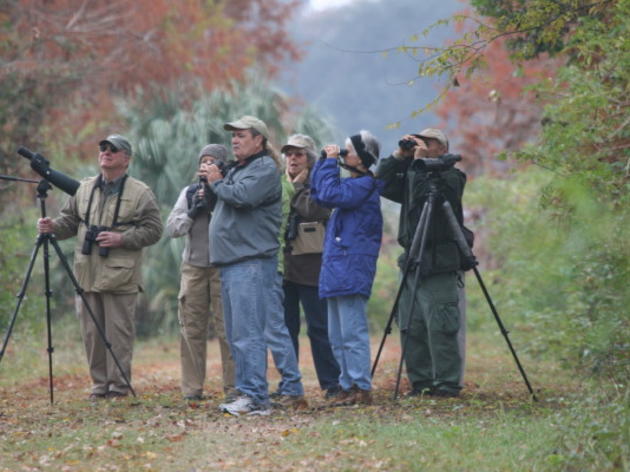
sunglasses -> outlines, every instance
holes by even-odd
[[[99,145],[100,152],[105,152],[109,150],[113,153],[117,153],[121,150],[120,149],[110,143],[103,143]]]

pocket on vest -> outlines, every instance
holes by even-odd
[[[97,274],[94,286],[95,291],[126,291],[133,287],[134,283],[135,260],[130,258],[104,258],[102,269]]]

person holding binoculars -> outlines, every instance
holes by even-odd
[[[463,293],[463,269],[460,253],[444,212],[434,210],[430,222],[421,221],[422,208],[435,197],[438,202],[448,201],[459,224],[463,224],[462,198],[467,175],[453,166],[460,156],[449,154],[449,142],[442,129],[428,128],[418,133],[404,135],[392,155],[380,161],[376,174],[384,183],[383,197],[401,204],[398,241],[405,251],[399,260],[400,267],[405,268],[408,257],[412,260],[398,306],[397,318],[401,331],[401,343],[408,348],[403,353],[411,389],[410,396],[430,396],[457,397],[461,389],[464,348],[460,297]],[[414,235],[419,224],[426,225],[426,245],[419,258],[411,252]]]
[[[95,317],[128,379],[131,379],[131,364],[135,331],[135,310],[137,295],[141,288],[142,249],[155,243],[160,239],[163,227],[157,202],[151,189],[144,183],[127,175],[132,149],[128,139],[115,133],[100,141],[98,160],[101,174],[82,180],[76,194],[70,197],[57,218],[40,218],[37,223],[39,233],[53,233],[59,241],[77,235],[74,257],[74,272]],[[92,381],[91,399],[122,397],[128,395],[128,384],[114,362],[84,304],[78,299],[77,308]]]
[[[333,144],[326,145],[322,156],[313,169],[311,180],[311,198],[319,205],[333,210],[326,228],[319,284],[319,296],[327,301],[328,317],[328,333],[333,353],[340,367],[339,384],[342,390],[332,401],[341,404],[372,404],[370,361],[370,345],[366,309],[376,270],[376,263],[381,243],[383,223],[379,196],[382,186],[369,170],[378,158],[380,146],[375,137],[367,131],[363,130],[346,139],[344,150]],[[341,178],[339,166],[349,170],[351,177]]]
[[[222,365],[224,394],[228,396],[235,393],[234,364],[225,332],[221,292],[220,269],[210,263],[210,248],[209,225],[217,198],[208,185],[207,176],[210,165],[214,164],[222,173],[226,169],[228,157],[228,149],[220,144],[208,144],[202,148],[198,156],[197,182],[183,188],[166,222],[166,234],[172,238],[186,236],[184,250],[182,255],[180,287],[178,297],[178,318],[180,329],[181,390],[185,400],[203,400],[203,388],[206,376],[206,361],[209,326],[211,322],[219,342]]]

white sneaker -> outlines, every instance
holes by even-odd
[[[269,408],[258,404],[249,397],[245,395],[242,395],[232,402],[221,404],[218,406],[222,411],[235,416],[240,416],[241,414],[267,416],[272,412]]]

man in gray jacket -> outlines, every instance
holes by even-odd
[[[277,266],[282,197],[279,158],[268,142],[269,133],[266,124],[256,117],[246,115],[233,122],[226,123],[223,128],[232,132],[232,149],[237,162],[223,177],[217,166],[210,166],[208,174],[209,185],[218,198],[213,217],[210,223],[210,261],[220,267],[226,331],[236,366],[236,386],[239,396],[235,401],[222,404],[221,409],[231,414],[270,414],[267,378],[267,342],[265,338],[265,325],[284,321],[274,288],[278,277]],[[291,345],[287,331],[287,342]]]
[[[198,181],[184,188],[181,192],[167,220],[166,231],[168,236],[174,238],[186,236],[185,248],[182,256],[180,289],[178,297],[178,318],[180,326],[180,354],[182,375],[181,386],[182,393],[187,400],[202,400],[206,372],[207,342],[210,320],[219,341],[223,373],[223,386],[225,394],[229,396],[234,389],[234,364],[225,334],[219,269],[210,263],[209,246],[209,224],[216,201],[216,196],[209,189],[207,182],[207,169],[209,165],[218,163],[222,167],[226,163],[228,151],[222,144],[209,144],[202,149],[198,157],[199,162]]]

